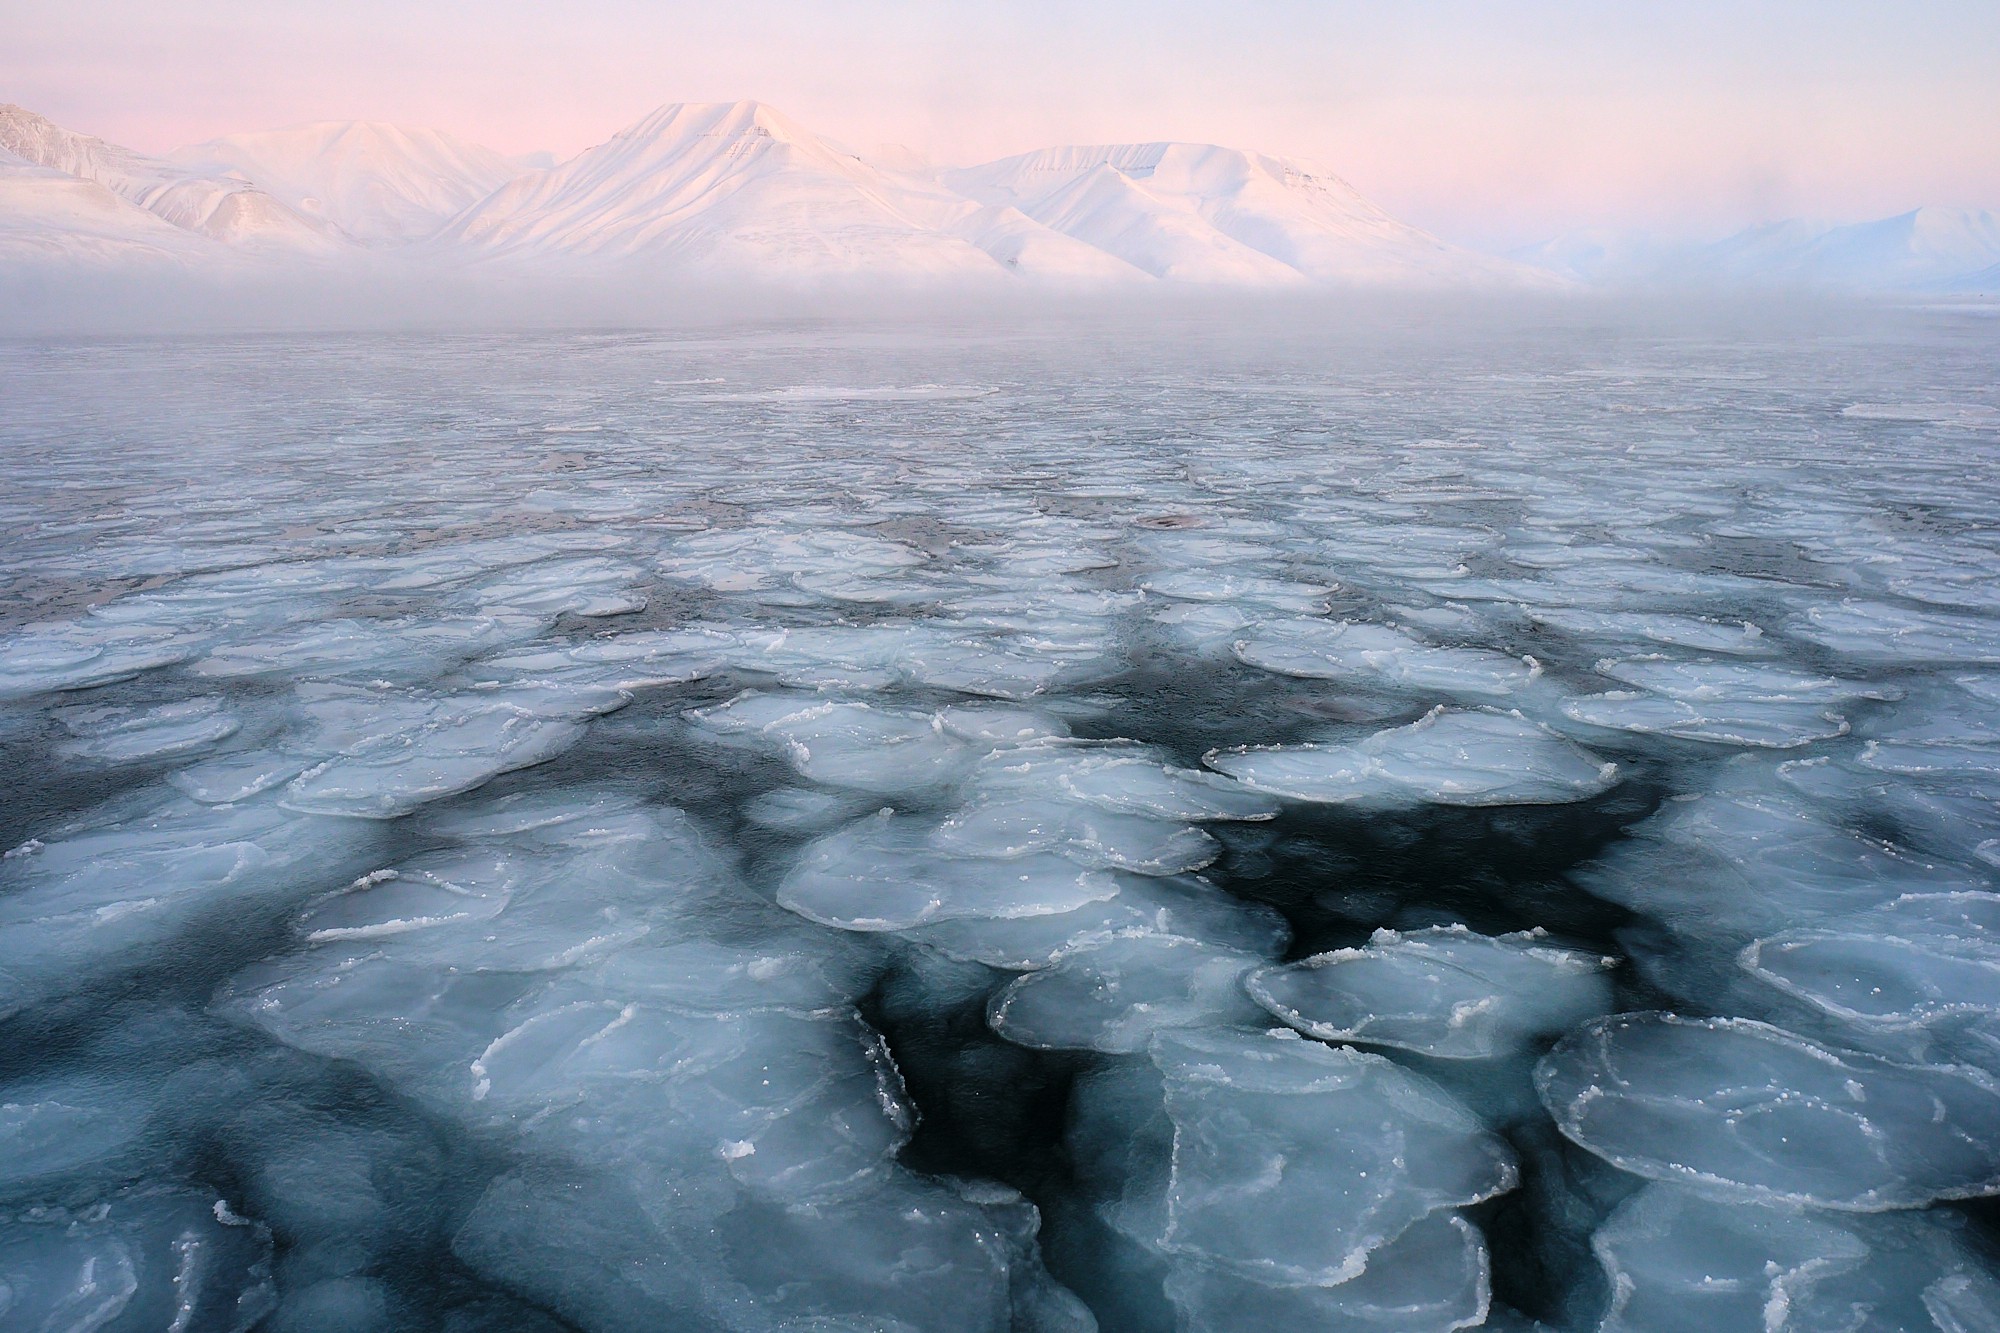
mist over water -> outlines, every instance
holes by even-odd
[[[410,331],[0,341],[0,749],[0,1327],[485,1330],[1974,1329],[2000,1327],[1992,1204],[2000,1185],[2000,395],[2000,325],[1966,311],[1769,305],[1720,311],[1575,302],[1027,303],[1003,315],[925,302],[809,308],[714,292],[675,305],[672,328],[440,333],[509,314],[409,300]]]

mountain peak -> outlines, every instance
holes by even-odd
[[[450,218],[524,172],[526,168],[486,148],[459,140],[444,132],[373,121],[321,121],[285,129],[227,136],[177,152],[173,160],[195,170],[253,181],[302,216],[337,228],[346,236],[367,245],[404,244],[431,236]]]
[[[770,106],[752,99],[732,102],[692,103],[669,103],[613,136],[618,139],[641,140],[668,137],[700,137],[773,140],[792,143],[815,139],[812,134]]]

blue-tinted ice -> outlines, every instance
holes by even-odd
[[[1596,311],[1499,327],[1438,312],[1323,328],[1112,320],[1087,329],[799,325],[681,332],[0,345],[0,748],[0,1329],[861,1333],[1547,1330],[1968,1333],[2000,1327],[2000,616],[1995,324],[1943,313],[1832,315],[1808,337],[1743,323],[1647,329]]]

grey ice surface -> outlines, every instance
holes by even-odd
[[[1264,314],[712,324],[683,331],[0,342],[0,1329],[1039,1333],[1500,1330],[1935,1333],[1999,1330],[2000,1048],[2000,323],[1962,311],[1474,310]]]

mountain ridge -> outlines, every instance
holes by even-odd
[[[860,155],[761,102],[666,103],[570,158],[509,157],[445,133],[368,121],[332,121],[221,137],[158,157],[69,130],[13,104],[0,106],[0,264],[170,262],[191,270],[335,265],[362,257],[407,273],[547,272],[568,267],[713,280],[990,284],[1012,280],[1095,289],[1162,285],[1274,291],[1343,288],[1530,291],[1809,287],[1851,292],[1991,293],[2000,287],[2000,214],[1929,207],[1857,224],[1788,219],[1697,245],[1602,229],[1571,232],[1502,257],[1462,248],[1391,216],[1335,173],[1301,160],[1210,144],[1170,141],[1055,146],[967,167],[932,169],[906,150]]]

